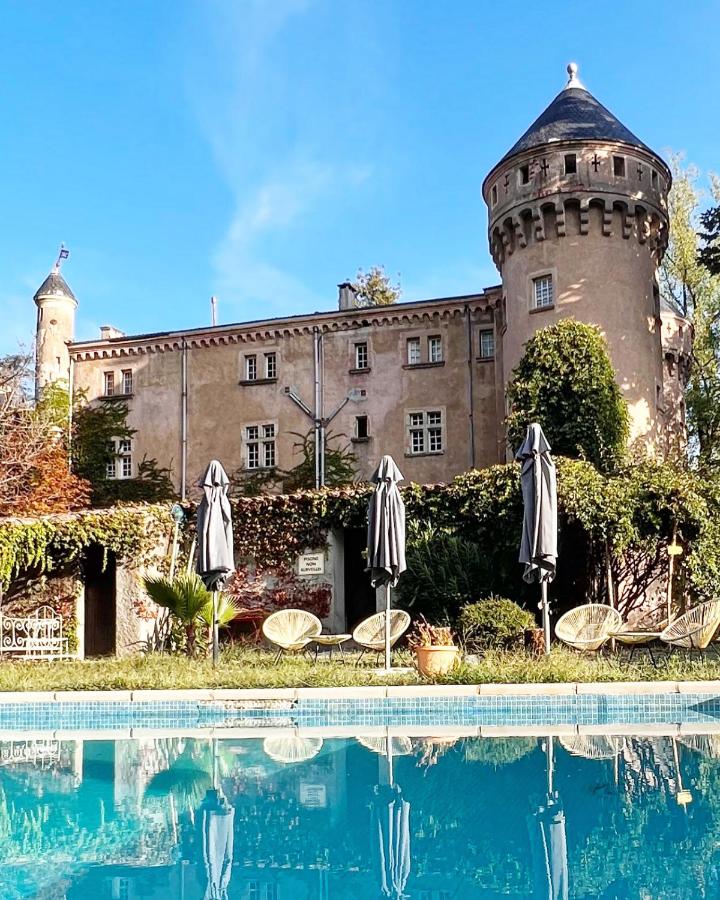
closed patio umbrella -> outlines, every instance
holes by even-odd
[[[533,890],[532,897],[540,900],[568,900],[568,872],[565,815],[558,793],[553,790],[553,738],[548,736],[546,749],[547,759],[547,792],[545,803],[539,807],[533,816],[528,817],[533,865]]]
[[[233,541],[231,510],[228,496],[229,480],[221,464],[216,460],[212,460],[208,466],[201,483],[203,495],[197,514],[197,539],[198,545],[197,572],[209,590],[213,591],[213,625],[212,629],[213,663],[217,664],[218,652],[217,593],[234,570]]]
[[[373,826],[375,834],[374,845],[380,872],[380,883],[383,896],[399,900],[406,896],[404,892],[411,866],[410,847],[409,802],[403,798],[400,788],[392,784],[376,786],[376,797],[373,807]]]
[[[546,654],[550,652],[550,628],[547,584],[555,578],[557,557],[557,494],[555,465],[550,454],[550,446],[539,424],[533,423],[528,426],[526,437],[515,458],[521,463],[521,486],[524,509],[522,536],[519,558],[520,563],[524,565],[523,579],[529,583],[537,581],[541,584],[541,604]]]
[[[366,571],[370,571],[370,579],[373,587],[386,586],[385,634],[385,670],[390,670],[390,591],[406,568],[405,551],[405,508],[398,486],[403,477],[391,456],[385,455],[370,480],[376,485],[368,507],[367,564]]]
[[[232,872],[234,837],[233,829],[234,823],[234,810],[217,789],[209,789],[198,811],[199,825],[202,832],[202,848],[204,871],[206,882],[204,900],[227,900],[230,880]]]

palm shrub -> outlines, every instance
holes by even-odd
[[[162,576],[148,576],[143,579],[144,587],[148,595],[157,605],[167,609],[171,617],[175,619],[184,631],[186,654],[190,657],[195,654],[198,638],[197,629],[203,625],[212,626],[212,595],[198,575],[194,573],[181,573],[172,579]],[[238,610],[231,598],[219,592],[217,610],[218,622],[220,626],[225,626],[236,617]]]
[[[505,648],[518,641],[526,630],[535,627],[536,623],[533,615],[513,601],[503,597],[491,596],[485,599],[464,606],[460,611],[458,618],[458,626],[464,646],[471,651],[480,651],[492,648]]]

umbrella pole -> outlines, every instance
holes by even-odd
[[[544,634],[545,654],[550,654],[550,644],[551,640],[550,629],[550,621],[548,600],[547,591],[547,581],[541,581],[541,602]]]
[[[212,653],[213,665],[215,668],[218,664],[219,654],[219,645],[218,622],[217,614],[218,598],[217,590],[212,592]]]
[[[386,586],[386,603],[385,626],[385,669],[388,670],[391,668],[391,642],[390,638],[391,632],[390,614],[391,602],[391,587],[389,582]]]

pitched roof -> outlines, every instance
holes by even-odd
[[[503,157],[500,163],[524,151],[550,143],[562,141],[586,141],[591,140],[621,142],[657,155],[627,128],[580,83],[576,76],[576,68],[567,67],[571,77],[566,86]]]
[[[65,296],[77,302],[77,299],[60,272],[54,269],[46,278],[38,289],[34,296],[34,299],[47,296],[58,295]]]

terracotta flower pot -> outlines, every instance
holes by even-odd
[[[416,646],[415,651],[418,671],[425,677],[430,678],[446,674],[451,670],[457,661],[459,650],[457,646]]]

